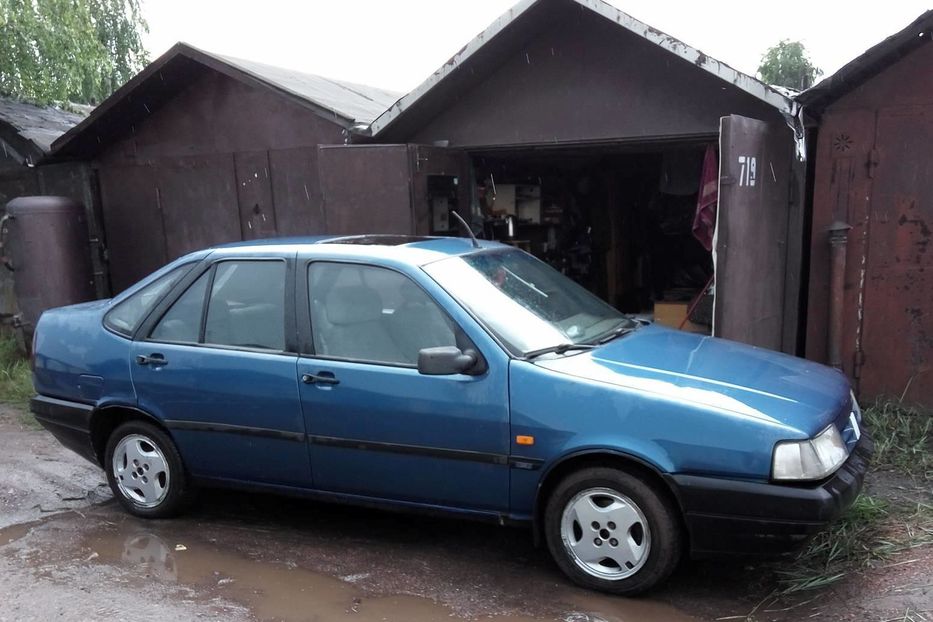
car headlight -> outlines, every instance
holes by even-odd
[[[848,450],[836,426],[832,424],[814,438],[801,441],[784,441],[776,444],[773,455],[772,476],[774,480],[799,481],[823,479],[839,468],[845,461],[848,456]]]

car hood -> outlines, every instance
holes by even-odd
[[[837,370],[802,359],[739,343],[650,325],[641,328],[594,349],[537,361],[538,365],[565,374],[613,385],[640,393],[649,393],[662,400],[696,405],[795,429],[808,436],[819,432],[849,406],[850,390],[847,379]]]

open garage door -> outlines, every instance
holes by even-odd
[[[790,191],[796,182],[793,134],[789,128],[739,116],[728,116],[721,119],[720,146],[720,188],[714,255],[716,282],[713,333],[717,336],[771,349],[796,353],[801,231],[799,193]]]

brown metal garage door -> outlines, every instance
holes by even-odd
[[[860,393],[865,396],[904,396],[907,401],[933,404],[933,146],[933,107],[909,106],[879,110],[877,119],[876,138],[876,167],[873,177],[868,238],[867,272],[863,281],[864,306],[862,312],[862,355],[857,358]]]

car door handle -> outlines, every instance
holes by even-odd
[[[336,385],[340,383],[338,379],[328,372],[323,373],[318,375],[307,373],[302,374],[301,381],[306,384],[317,384]]]
[[[154,353],[148,356],[144,355],[137,355],[135,361],[140,365],[165,366],[168,362],[162,354]]]

